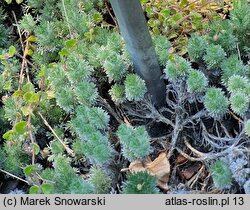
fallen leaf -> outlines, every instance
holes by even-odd
[[[168,186],[167,184],[169,180],[170,168],[170,164],[167,158],[166,153],[160,153],[160,154],[153,162],[146,164],[146,167],[151,175],[156,176],[157,180],[158,186],[164,190],[168,190]]]
[[[187,162],[189,160],[183,156],[180,154],[179,154],[176,159],[175,162],[177,165],[181,165]]]
[[[192,165],[191,165],[187,168],[182,171],[181,172],[181,176],[185,178],[184,179],[188,180],[194,176],[194,174],[196,174],[199,170],[201,168],[201,164],[197,163],[196,163]]]
[[[135,160],[135,161],[130,163],[129,168],[128,168],[131,173],[135,173],[143,171],[147,170],[146,169],[143,164],[140,160]]]
[[[149,163],[146,164],[146,168],[150,173],[152,175],[157,177],[158,179],[159,180],[167,183],[169,178],[170,169],[170,165],[166,155],[166,153],[161,153],[153,162]]]
[[[135,161],[130,163],[129,168],[128,168],[131,173],[136,173],[140,171],[146,171],[151,175],[156,177],[158,186],[164,190],[168,190],[168,186],[167,183],[169,180],[170,168],[170,164],[167,158],[167,157],[166,153],[162,152],[163,153],[160,153],[158,157],[153,161],[148,157],[149,158],[146,158],[145,162],[143,162],[140,160],[135,160]]]

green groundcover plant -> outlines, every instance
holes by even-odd
[[[232,9],[232,0],[196,0],[198,1],[184,0],[177,1],[173,0],[164,1],[146,0],[140,0],[143,6],[145,12],[148,19],[148,24],[153,33],[158,35],[162,34],[166,36],[172,40],[174,49],[181,54],[185,54],[187,51],[187,44],[189,36],[194,32],[203,33],[206,29],[210,21],[217,20],[225,17],[228,11]]]

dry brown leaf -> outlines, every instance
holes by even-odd
[[[183,156],[180,154],[179,154],[176,159],[175,162],[177,165],[181,165],[186,163],[188,160],[188,159]]]
[[[167,157],[166,153],[163,152],[159,154],[159,156],[153,161],[151,161],[150,158],[147,158],[144,164],[141,160],[137,160],[133,162],[129,165],[129,171],[132,173],[136,173],[140,171],[146,171],[153,176],[155,176],[157,179],[158,186],[163,189],[166,190],[168,189],[167,183],[169,180],[170,168],[170,164],[167,158]]]
[[[170,169],[170,165],[166,155],[166,153],[160,153],[160,154],[153,162],[146,164],[146,169],[149,171],[151,175],[155,176],[160,180],[164,182],[167,182],[169,177]]]
[[[195,164],[191,165],[182,171],[181,174],[182,177],[187,180],[191,179],[191,177],[192,177],[198,172],[201,167],[201,164],[199,163],[193,163]]]
[[[128,168],[131,173],[135,173],[143,171],[147,170],[146,169],[143,164],[140,160],[135,160],[135,161],[130,163],[129,168]]]

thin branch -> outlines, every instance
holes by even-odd
[[[105,1],[105,6],[110,16],[114,22],[116,27],[119,28],[119,26],[115,18],[109,8],[109,6],[106,0]]]
[[[27,181],[21,178],[6,171],[2,169],[0,169],[1,172],[6,174],[12,177],[25,183],[29,185],[31,184]]]
[[[238,57],[240,61],[241,59],[241,55],[239,47],[239,46],[238,42],[236,45],[238,53]]]
[[[25,60],[24,60],[23,58],[20,72],[19,79],[18,90],[20,90],[23,83],[24,75],[23,76],[24,72],[26,65],[27,65]],[[27,54],[29,46],[29,41],[27,41],[25,47],[23,54],[23,57],[25,58]]]
[[[12,12],[15,22],[19,36],[20,41],[23,53],[24,53],[25,50],[24,45],[22,40],[22,36],[21,31],[19,27],[19,25],[14,11],[12,11]]]
[[[44,123],[49,129],[58,140],[63,146],[68,154],[73,157],[74,155],[73,149],[72,151],[60,138],[49,124],[47,121],[39,111],[38,113],[39,115],[42,119]]]
[[[117,114],[108,103],[104,98],[100,97],[98,99],[104,106],[109,112],[117,121],[118,123],[122,124],[124,123]]]
[[[29,82],[30,82],[29,69],[28,65],[27,64],[26,60],[24,60],[26,68],[25,69],[27,80]]]
[[[183,127],[181,126],[179,117],[180,116],[176,115],[175,122],[174,130],[173,130],[171,142],[171,147],[168,153],[167,158],[169,159],[171,157],[176,146],[177,141],[179,136],[179,134]]]
[[[148,98],[145,100],[140,104],[138,102],[138,108],[135,110],[131,110],[131,108],[129,107],[127,107],[128,113],[132,115],[137,116],[143,119],[153,119],[157,121],[158,122],[162,122],[173,127],[175,126],[173,122],[161,114],[154,106],[149,98]],[[139,113],[140,111],[141,113],[141,114]]]
[[[202,157],[196,158],[192,157],[188,155],[179,148],[177,146],[176,149],[177,151],[186,158],[191,161],[197,161],[212,160],[220,157],[225,156],[231,153],[232,151],[233,150],[240,146],[238,145],[244,135],[244,131],[242,131],[235,139],[234,143],[230,146],[226,148],[226,149],[219,152],[216,152],[202,153],[203,155]]]
[[[192,147],[190,143],[188,141],[186,137],[184,137],[184,142],[187,147],[196,155],[199,157],[203,157],[204,155],[205,154]]]
[[[175,148],[182,156],[191,161],[204,161],[206,158],[206,156],[197,158],[192,157],[184,152],[178,147]]]
[[[35,141],[32,134],[31,119],[31,113],[29,113],[27,123],[29,135],[32,146],[33,145],[34,145]],[[32,147],[32,165],[36,164],[35,163],[35,150],[34,146],[33,146]],[[29,105],[29,110],[31,107],[31,105]]]
[[[70,25],[69,23],[69,19],[67,13],[64,0],[62,0],[63,9],[65,14],[66,21],[67,23],[70,35],[71,38],[73,38]]]
[[[243,120],[235,115],[234,113],[230,111],[230,114],[237,120],[241,123],[243,123]]]
[[[183,121],[182,126],[184,126],[189,123],[191,123],[195,120],[197,120],[201,118],[206,116],[207,115],[207,111],[204,109],[200,111],[188,118]]]
[[[202,123],[201,123],[203,131],[203,135],[206,136],[207,136],[212,139],[217,141],[224,142],[235,141],[235,138],[230,137],[232,138],[224,137],[218,137],[211,134],[207,132],[205,125]]]
[[[228,138],[233,138],[231,136],[224,125],[220,122],[220,125],[223,130],[225,134]]]
[[[190,186],[188,187],[193,188],[193,186],[197,181],[202,172],[202,170],[203,172],[205,167],[203,164],[202,166],[196,174],[187,182],[187,186]]]
[[[38,67],[37,67],[26,58],[24,57],[18,53],[16,53],[16,56],[20,58],[25,60],[31,67],[37,70],[38,70]]]
[[[195,3],[201,1],[199,0],[195,0],[189,3],[185,6],[184,5],[183,10],[190,6],[190,5],[195,4]]]

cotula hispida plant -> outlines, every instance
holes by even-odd
[[[240,28],[239,23],[244,20],[244,27],[246,31],[249,26],[249,20],[245,20],[250,17],[247,13],[250,8],[248,1],[234,1],[235,8],[230,14],[230,18],[227,20],[213,22],[209,27],[209,33],[203,36],[193,35],[190,39],[187,47],[190,59],[197,65],[196,69],[190,69],[190,65],[186,65],[185,70],[182,70],[183,63],[182,58],[178,60],[176,71],[169,71],[173,61],[169,60],[165,68],[166,77],[171,81],[175,82],[175,91],[185,90],[192,95],[187,96],[187,98],[195,96],[198,103],[202,103],[207,113],[202,117],[209,116],[216,121],[224,119],[231,114],[239,116],[242,120],[239,128],[237,137],[234,139],[245,141],[249,138],[248,130],[250,105],[249,84],[250,75],[249,66],[249,53],[247,45],[245,42],[245,36],[239,34]],[[215,186],[221,189],[230,189],[233,178],[242,187],[249,177],[247,165],[248,157],[242,153],[245,159],[219,160],[212,164],[210,168]],[[231,156],[236,153],[238,147],[236,145],[235,150],[228,150],[227,154]],[[232,138],[227,135],[227,138]],[[217,30],[219,28],[224,30]]]
[[[167,95],[166,99],[168,106],[161,111],[157,110],[148,102],[144,102],[140,109],[136,108],[128,111],[132,115],[142,118],[148,118],[165,123],[172,128],[170,132],[171,137],[170,150],[170,156],[175,149],[183,154],[182,146],[180,146],[183,141],[180,136],[190,133],[190,128],[192,128],[192,143],[197,147],[205,143],[209,145],[208,153],[203,153],[204,160],[213,160],[226,155],[231,156],[239,151],[245,153],[243,148],[241,148],[241,141],[245,145],[249,137],[249,81],[250,77],[249,64],[249,52],[245,41],[245,37],[239,34],[239,25],[234,26],[243,20],[246,28],[248,23],[250,5],[245,1],[235,1],[236,6],[227,20],[218,20],[211,23],[208,27],[208,34],[203,35],[195,34],[189,39],[187,48],[188,52],[188,60],[182,57],[171,53],[166,43],[166,48],[162,47],[163,51],[157,51],[159,59],[169,52],[167,60],[160,59],[165,62],[164,74],[167,82],[166,89]],[[243,172],[238,168],[230,168],[230,165],[241,165],[245,171],[249,171],[244,161],[233,159],[232,161],[220,160],[211,165],[209,169],[213,175],[212,176],[214,183],[217,188],[230,190],[234,180],[239,183],[242,189],[249,176],[246,172],[242,173],[242,180],[236,177],[236,173]],[[239,122],[236,133],[235,134],[225,122],[230,120]],[[200,134],[194,129],[198,124],[202,130]],[[205,119],[209,119],[215,124],[209,125]],[[184,143],[189,147],[188,143],[185,138]],[[230,143],[225,146],[225,142]],[[249,33],[245,30],[245,34]]]

